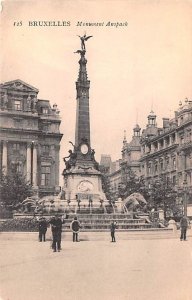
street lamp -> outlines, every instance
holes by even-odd
[[[187,182],[186,177],[183,182],[183,202],[184,212],[184,216],[187,217]]]

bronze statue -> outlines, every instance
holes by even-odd
[[[92,37],[93,36],[86,36],[86,35],[85,33],[82,37],[78,35],[81,41],[81,47],[82,51],[86,51],[85,45],[85,41],[89,40],[88,39]]]
[[[64,161],[66,166],[66,170],[70,169],[72,166],[75,166],[77,154],[72,152],[72,150],[67,151],[69,152],[69,155],[68,156],[63,158]],[[69,158],[67,161],[66,158]]]
[[[91,160],[95,161],[95,156],[94,158],[95,152],[95,150],[93,149],[91,149]]]
[[[72,143],[74,142],[69,141],[69,142],[73,147],[73,148],[74,153],[77,149],[77,147]]]

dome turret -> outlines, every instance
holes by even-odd
[[[152,110],[148,116],[148,126],[156,126],[156,116],[154,112]]]

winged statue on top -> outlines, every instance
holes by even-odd
[[[80,37],[81,43],[81,47],[82,51],[86,51],[85,45],[85,41],[86,41],[93,36],[86,36],[86,32],[83,36],[79,36],[78,34],[79,39]]]

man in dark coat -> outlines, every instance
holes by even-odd
[[[116,222],[113,221],[110,226],[111,235],[112,241],[110,242],[116,242],[115,237],[115,231],[117,227],[117,226]]]
[[[58,215],[54,215],[56,216],[52,218],[50,222],[51,226],[53,241],[52,245],[53,251],[54,252],[58,251],[59,253],[61,249],[61,241],[62,225],[62,221],[59,217]]]
[[[73,242],[76,242],[74,241],[78,242],[78,236],[79,230],[81,227],[80,223],[77,219],[77,217],[74,217],[74,219],[71,224],[71,229],[73,232]]]
[[[41,217],[39,220],[39,242],[42,242],[42,239],[45,243],[46,237],[47,226],[47,222],[45,218],[45,217]]]
[[[180,221],[181,234],[180,238],[181,242],[183,239],[185,242],[186,238],[186,234],[188,226],[188,220],[186,216],[183,216]]]

